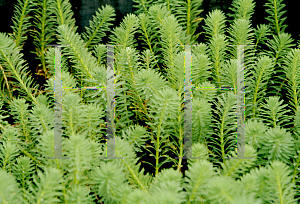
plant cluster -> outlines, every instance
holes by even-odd
[[[13,17],[12,33],[0,33],[0,168],[0,203],[45,203],[166,204],[198,203],[225,204],[296,203],[300,201],[300,55],[300,42],[295,42],[286,31],[284,0],[265,0],[269,24],[261,24],[253,29],[251,21],[255,6],[254,0],[233,0],[229,15],[217,9],[210,12],[204,19],[200,17],[202,0],[133,0],[137,9],[135,13],[126,15],[119,26],[112,28],[112,23],[116,17],[114,8],[108,5],[99,8],[84,33],[78,33],[69,0],[18,0]],[[106,90],[62,90],[62,153],[67,159],[48,159],[54,156],[54,108],[55,48],[47,45],[55,43],[61,45],[61,69],[62,87],[106,87],[107,80],[106,44],[119,45],[115,47],[115,130],[114,134],[115,156],[124,159],[98,159],[106,156]],[[192,45],[192,82],[194,87],[237,87],[237,46],[228,45],[246,45],[244,54],[245,92],[245,156],[255,159],[227,159],[236,156],[236,90],[208,89],[193,89],[192,108],[192,145],[188,153],[184,151],[185,55],[184,45]],[[40,61],[38,74],[44,75],[47,80],[43,89],[31,77],[22,51],[28,35],[33,36],[36,56]],[[183,159],[191,150],[193,156],[201,159]],[[198,42],[199,35],[205,35],[205,42]],[[197,31],[202,22],[204,30],[203,34]],[[9,123],[8,118],[13,118],[13,124]],[[108,35],[108,41],[103,40]]]

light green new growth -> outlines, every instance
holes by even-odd
[[[201,12],[202,0],[160,0],[156,1],[134,0],[135,14],[127,14],[118,26],[111,27],[117,16],[113,7],[108,5],[99,8],[82,34],[77,31],[71,3],[67,0],[18,0],[12,19],[12,34],[0,33],[0,203],[26,203],[31,204],[46,203],[165,204],[223,203],[228,204],[299,203],[300,191],[300,48],[286,31],[284,0],[265,0],[268,24],[260,24],[254,29],[251,20],[255,10],[255,2],[251,0],[234,0],[227,14],[217,8],[204,17]],[[54,109],[55,60],[55,48],[47,44],[61,44],[61,76],[63,91],[55,96],[62,94],[62,156],[70,159],[47,159],[55,155],[55,140],[53,116],[57,117],[58,110]],[[237,69],[238,61],[242,61],[244,68],[245,96],[245,152],[238,153],[255,159],[236,159],[237,113],[237,96],[238,92]],[[35,84],[22,53],[28,32],[33,36],[36,56],[40,62],[37,73],[46,77],[46,83],[40,87]],[[106,121],[107,97],[107,44],[114,44],[114,79],[114,83],[114,110],[111,114],[114,121]],[[192,56],[191,67],[192,86],[191,91],[192,118],[189,125],[187,111],[187,73],[188,56]],[[114,123],[113,140],[106,141],[107,122]],[[244,45],[244,61],[237,57],[237,45]],[[191,131],[191,147],[186,149],[186,130]],[[197,42],[203,25],[206,42]],[[99,159],[107,156],[113,146],[115,159]],[[103,87],[97,90],[78,89],[73,87]],[[191,54],[184,49],[187,44],[191,45]],[[108,43],[102,40],[108,35]],[[185,160],[184,156],[194,157]]]

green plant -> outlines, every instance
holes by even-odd
[[[136,14],[128,14],[119,26],[110,31],[115,15],[114,9],[107,5],[98,10],[84,33],[78,33],[70,3],[66,0],[19,0],[15,8],[12,27],[13,33],[0,33],[0,203],[107,203],[111,204],[190,203],[244,203],[298,203],[300,196],[300,111],[299,100],[300,51],[289,34],[285,32],[283,0],[266,1],[269,25],[261,24],[254,29],[251,20],[255,6],[254,0],[233,0],[229,15],[217,9],[210,12],[202,22],[200,6],[202,1],[186,0],[146,1],[134,0],[137,10]],[[100,44],[119,44],[114,49],[115,123],[114,142],[106,141],[106,88],[95,90],[63,89],[62,94],[62,155],[70,159],[47,159],[55,155],[53,116],[55,112],[54,106],[55,48],[45,45],[56,42],[63,45],[61,51],[62,87],[105,87],[107,83],[106,47]],[[253,44],[245,49],[244,69],[245,91],[245,156],[254,159],[227,159],[235,156],[237,126],[236,121],[237,68],[238,64],[236,45]],[[192,83],[194,87],[192,100],[191,147],[185,153],[185,130],[186,54],[183,45],[196,44],[192,49]],[[42,74],[46,76],[45,89],[35,84],[22,53],[28,32],[34,36],[35,53],[41,62]],[[115,157],[122,159],[98,159],[107,155],[106,148],[111,148],[114,143]],[[201,33],[196,31],[203,25],[206,42],[197,42]],[[233,87],[233,90],[216,89],[211,87]],[[198,159],[182,159],[185,154]],[[107,42],[103,41],[105,35],[110,35]]]

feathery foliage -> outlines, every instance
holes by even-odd
[[[41,65],[45,76],[48,76],[48,72],[46,68],[45,59],[45,55],[48,48],[46,45],[52,43],[55,39],[54,32],[53,32],[56,25],[56,20],[54,15],[53,14],[54,10],[53,9],[55,6],[55,1],[53,0],[33,0],[32,3],[33,5],[36,9],[33,10],[34,14],[33,19],[34,30],[30,30],[31,32],[32,37],[34,38],[35,52],[31,51],[33,54],[34,52],[36,56],[41,62],[40,67]]]
[[[15,41],[17,47],[20,46],[21,48],[23,47],[25,42],[27,39],[27,35],[28,29],[30,26],[30,19],[33,18],[29,15],[28,15],[30,11],[33,11],[32,5],[30,1],[31,0],[18,0],[18,2],[15,6],[15,10],[14,11],[15,13],[13,18],[12,19],[14,26],[10,26],[13,30],[13,37]]]
[[[6,83],[8,90],[3,90],[1,86],[1,93],[3,100],[7,100],[6,96],[13,96],[6,92],[11,92],[12,87],[18,86],[21,87],[18,91],[24,97],[28,100],[36,102],[35,95],[36,95],[38,86],[34,84],[33,79],[27,76],[28,72],[28,68],[26,65],[24,60],[22,59],[23,55],[20,51],[20,48],[16,47],[16,44],[12,41],[14,40],[10,38],[5,34],[0,32],[0,58],[1,66],[3,70],[2,75],[4,77],[9,77],[15,80],[15,83],[11,83],[14,81],[6,81]],[[9,101],[10,101],[14,98],[10,98]]]
[[[104,8],[104,6],[96,12],[96,17],[95,15],[93,21],[90,21],[90,27],[86,27],[86,32],[82,34],[83,38],[86,43],[86,47],[90,48],[95,45],[101,42],[101,39],[106,35],[104,31],[108,32],[110,26],[113,24],[108,21],[113,21],[115,16],[114,9],[113,7],[106,5]]]
[[[73,26],[76,31],[77,27],[75,27],[75,20],[73,17],[74,14],[72,10],[71,9],[71,5],[69,1],[67,0],[56,0],[55,3],[54,15],[57,17],[57,21],[59,22],[56,22],[58,25],[59,26],[64,24],[69,26],[73,28]]]
[[[228,14],[228,16],[233,18],[234,20],[237,19],[241,19],[250,20],[252,15],[254,14],[254,10],[255,4],[253,1],[254,0],[233,0],[231,9],[230,7],[229,9],[234,13],[232,14]],[[234,21],[228,21],[231,23]]]
[[[267,7],[266,11],[269,15],[266,19],[270,22],[271,28],[274,34],[279,35],[280,33],[284,33],[285,29],[286,29],[287,25],[284,24],[284,20],[285,21],[287,17],[283,17],[283,15],[288,11],[284,10],[285,5],[283,2],[283,0],[268,0],[265,4],[266,9]]]
[[[137,13],[125,15],[119,26],[111,28],[116,16],[114,8],[108,5],[103,6],[96,11],[85,32],[78,33],[70,2],[66,0],[18,0],[13,17],[12,34],[0,33],[0,203],[57,203],[162,204],[223,203],[227,204],[300,203],[300,123],[299,88],[300,52],[290,34],[285,33],[284,0],[266,0],[269,25],[259,24],[255,29],[250,21],[255,11],[255,3],[251,0],[233,0],[230,15],[218,9],[213,10],[206,16],[202,16],[202,1],[190,0],[164,0],[152,1],[134,0]],[[36,86],[21,52],[29,31],[34,36],[35,53],[43,70],[38,70],[38,74],[45,75],[46,81],[43,86]],[[56,57],[61,57],[61,93],[56,92],[62,100],[60,105],[55,101],[57,73],[55,69]],[[200,23],[204,19],[205,42],[198,42]],[[191,90],[187,90],[188,60],[191,55]],[[113,61],[109,61],[107,42],[114,45]],[[244,81],[237,80],[237,67],[244,70]],[[57,55],[58,48],[46,47],[49,43],[61,44],[61,56]],[[244,149],[236,148],[238,137],[244,137]],[[52,120],[61,119],[61,129],[57,132],[57,124]],[[244,91],[244,107],[237,107]],[[61,146],[62,159],[54,157]],[[110,132],[107,128],[112,124],[113,138],[109,138]],[[236,114],[244,111],[244,118],[237,118]],[[106,108],[114,101],[113,112]],[[187,44],[191,46],[191,50],[184,50]],[[115,87],[106,87],[111,81]],[[114,97],[112,102],[108,97],[111,93]],[[242,91],[237,89],[244,82]],[[241,51],[237,45],[245,45]],[[104,118],[111,114],[111,120]],[[112,69],[109,62],[114,62]]]

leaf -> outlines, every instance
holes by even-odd
[[[87,31],[83,33],[82,36],[86,44],[85,47],[89,48],[89,49],[93,48],[90,46],[93,46],[101,42],[102,38],[106,35],[105,30],[107,33],[110,29],[109,26],[114,25],[109,21],[113,21],[115,16],[115,11],[113,7],[109,5],[105,5],[107,6],[103,6],[96,11],[96,15],[93,16],[93,20],[91,22],[90,20],[90,25],[89,27],[85,27]]]

